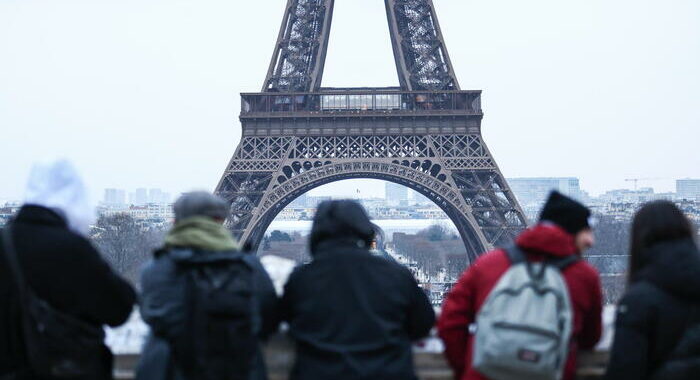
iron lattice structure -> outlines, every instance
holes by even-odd
[[[389,27],[401,88],[320,88],[334,0],[289,0],[262,93],[242,93],[241,116],[243,136],[215,191],[230,202],[231,208],[226,224],[238,238],[257,246],[274,217],[292,200],[311,189],[327,183],[350,178],[374,178],[400,183],[421,193],[441,207],[456,225],[472,260],[488,248],[508,244],[528,222],[481,136],[481,91],[461,91],[446,50],[431,0],[385,0]]]

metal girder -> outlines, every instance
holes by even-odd
[[[288,0],[287,6],[266,78],[262,91],[296,92],[315,91],[319,89],[323,73],[333,10],[334,0]]]
[[[463,197],[471,207],[472,213],[490,246],[504,246],[513,240],[527,225],[527,221],[516,199],[504,178],[497,168],[489,170],[473,170],[456,170],[452,172],[452,176]]]
[[[401,88],[405,90],[459,90],[459,85],[447,52],[434,8],[432,0],[385,0],[386,11],[397,71]],[[265,82],[262,91],[292,92],[318,91],[321,85],[332,19],[334,0],[288,0],[287,6]]]
[[[400,82],[402,88],[410,91],[423,90],[459,90],[459,85],[447,52],[434,8],[432,0],[385,0],[385,4],[388,18],[394,55]]]
[[[423,194],[442,208],[455,223],[470,253],[474,255],[488,248],[504,245],[526,226],[526,219],[479,134],[464,135],[381,135],[246,137],[241,141],[217,189],[217,193],[231,202],[231,214],[226,224],[238,238],[257,245],[269,224],[283,207],[304,192],[323,184],[349,178],[375,178],[400,183]]]
[[[234,184],[242,180],[249,184],[246,191],[234,185],[217,189],[217,193],[231,202],[232,206],[231,215],[227,224],[237,238],[257,246],[265,231],[279,211],[295,198],[309,190],[324,184],[350,178],[374,178],[399,183],[418,191],[440,206],[455,223],[473,260],[481,252],[490,247],[487,238],[482,232],[477,221],[472,214],[472,209],[444,175],[438,175],[430,165],[386,159],[335,159],[324,162],[287,159],[276,173],[251,173],[229,172],[224,175],[223,184]],[[257,178],[259,186],[250,185]],[[250,207],[253,202],[257,202],[255,207]],[[263,186],[269,190],[262,191]]]

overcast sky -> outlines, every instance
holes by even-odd
[[[213,190],[240,138],[239,92],[260,91],[287,0],[43,0],[0,0],[0,168],[0,199],[20,198],[30,165],[37,159],[63,156],[73,159],[96,196],[105,188],[159,187],[174,193],[196,188]],[[638,184],[672,191],[675,178],[700,177],[700,10],[700,0],[434,0],[452,61],[462,89],[483,89],[483,135],[506,177],[579,176],[583,188],[595,194],[610,188],[633,187],[625,178],[651,178]],[[398,85],[382,0],[336,0],[323,86],[375,86]],[[322,190],[352,195],[359,186],[366,195],[383,195],[381,182],[356,182],[351,186],[335,183]]]

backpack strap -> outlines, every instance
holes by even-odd
[[[532,278],[539,279],[544,275],[547,266],[551,266],[557,268],[560,272],[581,259],[578,255],[572,255],[561,258],[550,258],[544,261],[542,266],[539,267],[539,270],[535,270],[528,259],[526,253],[519,247],[515,244],[514,244],[504,249],[512,265],[515,265],[525,263],[528,273]]]
[[[580,257],[577,254],[571,255],[561,258],[553,258],[546,260],[546,264],[557,268],[560,272],[565,270],[565,269],[579,261],[580,261]]]
[[[511,265],[519,264],[527,261],[527,257],[523,250],[515,244],[514,244],[503,249],[511,262]]]

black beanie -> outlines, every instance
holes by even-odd
[[[571,234],[575,234],[583,230],[591,227],[589,224],[589,218],[592,212],[582,204],[556,191],[552,191],[540,214],[540,222],[549,221],[561,227]]]

